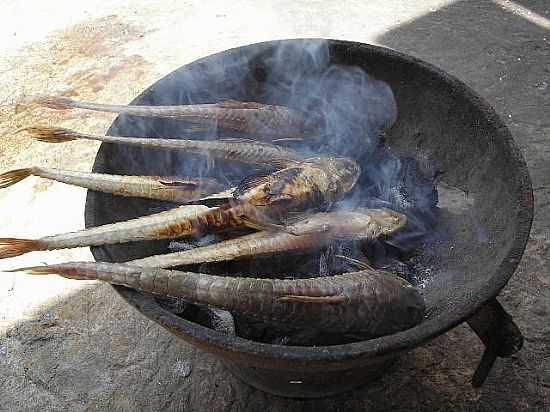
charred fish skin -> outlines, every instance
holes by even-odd
[[[363,271],[323,278],[289,280],[240,278],[224,277],[197,273],[173,271],[157,268],[146,268],[125,264],[73,262],[55,265],[16,269],[32,274],[54,274],[73,279],[99,280],[118,285],[122,285],[146,292],[183,298],[198,304],[210,305],[264,321],[289,324],[296,328],[308,327],[315,328],[320,332],[340,333],[357,333],[374,337],[390,334],[412,327],[423,319],[425,308],[424,299],[411,284],[400,278],[375,271]]]
[[[308,117],[300,111],[288,107],[250,102],[244,102],[233,100],[226,100],[216,103],[188,105],[158,106],[114,105],[77,101],[69,98],[52,96],[36,98],[32,103],[58,110],[66,110],[78,108],[95,111],[126,114],[145,117],[156,117],[180,120],[210,125],[214,123],[222,128],[235,131],[257,134],[271,140],[273,136],[278,137],[303,138],[305,134],[312,134],[318,132],[320,128],[320,119],[316,117]]]
[[[269,175],[260,184],[256,183],[235,199],[224,205],[197,213],[188,214],[177,209],[135,219],[64,234],[49,236],[34,240],[28,239],[0,238],[0,258],[17,256],[31,251],[69,248],[131,242],[140,240],[167,239],[201,234],[206,230],[216,230],[249,225],[253,222],[264,222],[283,217],[290,211],[305,211],[329,206],[332,201],[336,200],[345,194],[341,192],[341,188],[352,188],[356,178],[353,174],[345,173],[344,178],[352,181],[340,184],[341,175],[332,176],[322,167],[307,162]],[[280,176],[291,176],[286,179]],[[346,164],[354,161],[346,160]]]
[[[218,262],[251,257],[267,256],[284,252],[311,250],[323,247],[331,241],[336,239],[359,240],[373,240],[381,236],[388,235],[404,226],[407,220],[405,216],[388,209],[359,209],[352,211],[340,211],[328,213],[318,213],[290,226],[279,232],[266,231],[255,233],[224,241],[220,243],[168,254],[151,256],[146,258],[125,262],[129,264],[146,267],[159,267],[163,268],[204,263]]]
[[[69,129],[52,127],[38,126],[26,128],[19,130],[29,134],[36,140],[49,143],[62,143],[79,139],[99,141],[106,143],[121,144],[151,148],[170,150],[176,150],[196,154],[209,156],[213,158],[236,161],[264,166],[279,167],[286,167],[304,159],[303,155],[291,149],[263,142],[241,138],[222,138],[215,140],[197,140],[174,138],[169,139],[149,137],[129,137],[107,136],[83,133]]]
[[[340,185],[336,182],[342,175],[328,175],[324,169],[313,164],[307,163],[298,165],[275,172],[257,181],[253,181],[250,188],[246,186],[238,188],[234,199],[223,205],[209,210],[188,219],[171,222],[160,228],[154,234],[155,238],[173,238],[200,234],[206,231],[216,231],[231,227],[248,226],[255,222],[252,227],[259,223],[261,225],[274,220],[279,220],[290,211],[305,211],[325,207],[331,202],[337,200],[344,195],[342,188],[351,190],[360,172],[360,168],[355,169],[357,175],[346,172],[345,177],[351,181]],[[353,162],[345,159],[346,163]]]
[[[333,191],[334,201],[339,200],[343,194],[350,192],[357,182],[361,174],[361,167],[357,162],[349,158],[326,157],[307,158],[306,161],[316,164],[325,171],[325,173],[331,177],[331,184]]]
[[[280,210],[289,211],[302,211],[327,209],[335,202],[339,200],[352,190],[360,175],[361,171],[360,166],[354,161],[350,159],[330,158],[319,158],[312,161],[308,159],[293,166],[278,171],[262,179],[254,181],[255,185],[242,193],[238,198],[258,208],[266,215],[272,215]]]
[[[213,178],[180,178],[172,176],[130,176],[95,173],[40,167],[29,168],[13,170],[0,175],[0,188],[8,187],[31,175],[43,177],[67,184],[83,187],[92,190],[121,196],[146,198],[174,202],[185,203],[195,201],[222,190],[224,186]]]

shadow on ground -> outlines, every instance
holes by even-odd
[[[181,342],[130,308],[106,284],[83,289],[69,298],[42,311],[32,320],[17,324],[0,337],[1,410],[120,410],[319,411],[504,410],[543,410],[550,407],[550,364],[549,351],[550,275],[548,271],[550,206],[549,191],[544,185],[550,172],[550,153],[548,113],[550,82],[550,34],[542,28],[489,2],[466,1],[458,2],[392,30],[377,39],[379,43],[424,59],[448,71],[467,83],[488,100],[506,120],[528,162],[536,190],[536,218],[531,240],[520,268],[500,297],[526,336],[525,348],[513,358],[498,361],[483,388],[475,390],[468,384],[483,350],[475,335],[464,325],[405,356],[391,373],[378,384],[329,399],[301,401],[278,398],[247,387],[229,374],[217,360]],[[545,1],[522,3],[545,17],[549,7]]]
[[[368,406],[376,410],[411,410],[423,407],[430,409],[445,405],[473,406],[484,394],[494,391],[492,383],[482,390],[472,390],[468,384],[481,348],[473,334],[463,326],[404,357],[385,380],[369,389],[363,389],[333,398],[307,401],[287,400],[262,393],[243,384],[227,372],[221,363],[214,358],[178,340],[131,308],[106,284],[81,289],[66,299],[36,314],[35,319],[12,326],[0,340],[0,373],[3,377],[0,410],[55,410],[59,409],[82,410],[201,410],[206,405],[217,411],[241,411],[364,410]],[[499,363],[499,370],[513,368],[510,361]],[[499,391],[501,398],[509,392],[503,389]],[[25,405],[15,403],[22,398],[26,399]]]

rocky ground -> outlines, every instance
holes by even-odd
[[[550,135],[550,8],[547,1],[377,1],[283,1],[279,2],[219,1],[81,1],[22,2],[3,0],[0,21],[0,135],[0,171],[36,164],[90,170],[98,144],[78,142],[52,147],[13,132],[22,127],[38,123],[71,127],[104,134],[113,116],[84,113],[56,113],[47,109],[31,111],[18,103],[23,96],[35,94],[59,94],[109,103],[127,102],[160,77],[197,58],[232,47],[270,39],[305,37],[337,38],[384,45],[420,57],[459,77],[487,99],[509,126],[528,163],[535,190],[536,213],[531,238],[520,267],[499,298],[525,334],[524,350],[509,359],[499,360],[482,389],[473,389],[469,383],[483,346],[467,326],[461,326],[403,357],[395,371],[373,386],[328,399],[312,400],[289,400],[268,395],[243,384],[227,372],[217,359],[181,342],[128,307],[109,286],[47,277],[42,279],[4,273],[0,279],[0,410],[187,410],[253,411],[514,410],[550,410]],[[1,235],[31,237],[83,228],[84,190],[30,177],[14,187],[0,191]],[[33,263],[92,259],[87,249],[46,253],[39,252],[1,262],[1,269]]]

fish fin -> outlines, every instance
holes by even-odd
[[[235,190],[235,196],[238,196],[251,189],[262,184],[269,182],[270,173],[264,173],[260,172],[246,177],[240,182]]]
[[[330,225],[328,224],[322,224],[324,225],[318,227],[300,231],[290,231],[288,232],[297,236],[304,235],[306,235],[319,234],[328,232],[330,229]]]
[[[40,240],[25,239],[9,238],[0,238],[0,259],[18,256],[32,251],[43,250],[42,245]]]
[[[207,197],[196,200],[181,202],[182,203],[188,205],[186,204],[193,205],[200,205],[205,206],[210,208],[219,207],[223,205],[228,203],[232,198],[233,197],[221,197],[217,198],[213,197]]]
[[[66,110],[75,108],[75,101],[69,98],[64,97],[48,96],[41,97],[37,97],[31,100],[32,103],[45,107],[58,110]]]
[[[234,99],[228,98],[224,98],[219,100],[215,105],[222,108],[235,109],[259,109],[266,108],[267,105],[262,104],[257,102],[247,102],[241,101]]]
[[[6,270],[6,272],[24,272],[30,275],[58,275],[66,278],[80,280],[87,280],[91,277],[82,274],[86,272],[79,270],[79,267],[75,267],[73,263],[65,264],[61,264],[47,265],[41,266],[25,267]]]
[[[244,138],[235,138],[223,137],[225,138],[221,138],[217,139],[218,142],[229,143],[252,143],[256,145],[269,145],[263,142],[260,142],[256,140]]]
[[[46,265],[47,266],[42,266],[24,267],[5,270],[2,271],[7,272],[13,273],[16,272],[26,272],[27,274],[38,275],[44,275],[55,274],[55,270],[50,267]]]
[[[24,168],[22,169],[18,169],[6,172],[0,175],[0,188],[5,188],[14,184],[24,179],[32,174],[32,168]]]
[[[64,128],[52,127],[47,127],[31,127],[20,129],[15,133],[24,132],[30,133],[31,137],[39,141],[50,143],[61,143],[76,140],[78,139],[78,133],[69,129]]]
[[[158,180],[158,183],[162,185],[163,186],[170,187],[174,187],[189,190],[193,190],[198,188],[199,186],[198,184],[194,182],[184,181],[180,181],[176,180],[172,181],[168,181]]]
[[[254,219],[247,216],[240,216],[240,218],[243,222],[244,225],[250,228],[255,229],[261,231],[285,231],[285,226],[264,221],[258,219]]]
[[[276,168],[281,170],[288,169],[297,168],[300,164],[300,162],[298,161],[287,159],[273,159],[266,161],[266,163],[271,165]]]
[[[367,270],[374,271],[374,268],[367,263],[363,261],[346,256],[342,255],[335,255],[335,257],[343,260],[359,269],[363,270]]]
[[[326,304],[340,304],[345,302],[347,298],[343,295],[323,296],[314,297],[316,296],[291,295],[286,295],[278,298],[279,301],[287,303],[303,303]]]
[[[289,161],[290,166],[285,167],[281,170],[275,172],[277,177],[286,179],[291,180],[295,178],[302,173],[302,167],[300,167],[299,162]],[[277,160],[274,162],[282,162],[280,165],[286,164],[287,160]]]
[[[234,194],[237,189],[233,187],[225,191],[217,193],[202,197],[196,200],[184,203],[192,204],[196,204],[205,205],[210,207],[214,205],[218,206],[222,204],[227,203],[234,198]]]
[[[304,138],[301,138],[289,137],[287,138],[282,138],[272,139],[271,142],[276,144],[280,143],[289,142],[296,142],[294,141],[300,142],[304,141]]]

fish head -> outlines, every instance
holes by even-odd
[[[264,177],[253,179],[245,182],[245,186],[241,185],[241,198],[256,206],[278,206],[285,207],[289,210],[301,210],[308,206],[315,206],[319,203],[325,202],[319,187],[323,185],[322,172],[308,163],[283,169]]]
[[[357,162],[349,158],[327,157],[322,157],[314,159],[314,160],[327,174],[337,189],[337,191],[340,196],[351,191],[355,185],[361,173],[361,167]]]
[[[397,212],[393,210],[386,208],[379,209],[370,209],[368,213],[369,216],[375,224],[378,229],[377,231],[379,235],[384,236],[390,235],[399,229],[405,226],[407,222],[407,217],[403,214]]]
[[[359,208],[352,211],[343,210],[332,214],[331,218],[334,222],[332,227],[337,228],[336,231],[338,237],[348,238],[357,240],[362,239],[373,240],[381,236],[388,236],[404,226],[407,221],[406,216],[390,209],[375,209]]]
[[[406,216],[389,209],[378,209],[358,208],[351,210],[342,210],[330,213],[326,213],[325,216],[318,215],[323,219],[326,226],[332,228],[332,235],[338,238],[354,240],[373,240],[381,236],[386,236],[391,234],[405,225],[407,220]]]

